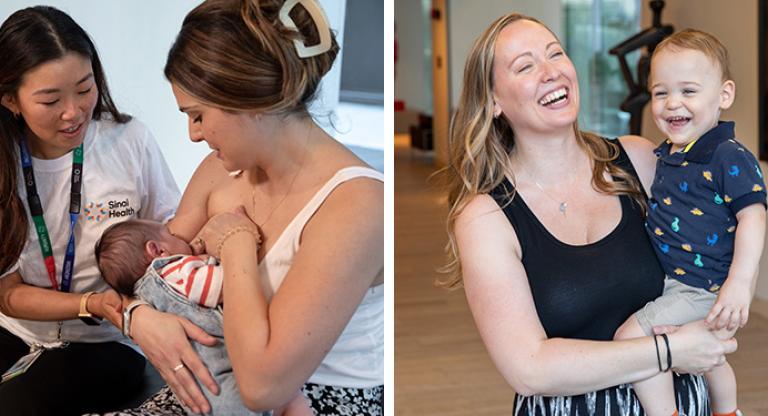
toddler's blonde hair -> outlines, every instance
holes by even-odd
[[[663,50],[668,49],[675,51],[683,49],[693,50],[701,52],[707,56],[712,62],[718,66],[721,71],[721,75],[722,81],[732,80],[729,64],[729,60],[727,48],[714,36],[708,33],[698,30],[689,28],[675,33],[665,39],[657,45],[653,53],[652,59]]]

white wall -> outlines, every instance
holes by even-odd
[[[718,38],[728,49],[730,57],[731,71],[736,84],[736,98],[733,106],[722,114],[721,119],[735,121],[737,139],[757,155],[759,147],[758,142],[759,117],[758,110],[758,0],[741,0],[737,2],[723,2],[719,0],[698,0],[696,7],[690,7],[690,2],[685,0],[667,0],[665,8],[662,13],[662,22],[674,25],[676,30],[687,28],[693,28],[709,32]],[[768,240],[766,243],[761,260],[756,297],[768,301]],[[662,140],[662,135],[653,123],[648,106],[644,114],[643,127],[643,135],[656,142]],[[642,18],[642,27],[650,26],[651,13],[649,8],[644,6]],[[763,160],[760,165],[764,171],[768,170],[768,165]]]
[[[398,45],[398,61],[395,68],[396,74],[394,89],[395,100],[404,100],[407,109],[421,112],[430,109],[431,96],[425,96],[424,84],[432,81],[425,78],[425,48],[431,48],[431,45],[427,45],[424,38],[425,28],[429,23],[429,19],[424,13],[421,0],[394,0],[394,15]]]
[[[165,79],[162,72],[168,51],[180,28],[185,15],[201,1],[195,0],[158,1],[154,0],[113,0],[108,2],[92,0],[4,0],[0,4],[0,21],[4,21],[10,14],[19,9],[44,3],[58,8],[67,13],[86,30],[94,41],[105,69],[110,89],[119,109],[132,115],[144,122],[155,135],[178,184],[183,189],[191,176],[197,164],[210,151],[205,144],[193,144],[188,140],[186,116],[179,112],[169,84]],[[323,106],[313,110],[334,110],[338,102],[341,60],[339,56],[334,67],[324,80],[323,91],[320,97]],[[339,41],[343,38],[343,29],[345,0],[320,0]]]

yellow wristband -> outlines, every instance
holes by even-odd
[[[80,299],[80,303],[78,316],[82,321],[88,325],[99,325],[101,320],[102,319],[94,315],[87,310],[87,302],[91,295],[92,295],[96,292],[91,291],[83,294]]]

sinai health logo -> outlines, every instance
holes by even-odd
[[[117,218],[135,215],[135,209],[131,207],[129,199],[127,198],[122,200],[111,200],[107,202],[90,202],[84,206],[83,213],[86,220],[98,222],[110,218]]]

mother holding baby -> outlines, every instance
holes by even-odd
[[[315,414],[383,414],[383,177],[323,131],[307,111],[324,75],[330,70],[340,49],[316,0],[208,0],[189,12],[169,54],[165,72],[181,111],[188,116],[191,141],[205,141],[213,151],[198,167],[168,228],[201,251],[220,257],[224,268],[225,311],[224,338],[243,403],[254,411],[279,408],[302,390]],[[140,383],[145,360],[114,326],[95,322],[105,316],[136,342],[169,385],[145,405],[137,414],[185,414],[179,403],[198,413],[211,410],[201,390],[219,391],[212,376],[190,345],[190,338],[210,346],[216,340],[184,319],[134,302],[121,309],[131,318],[121,322],[119,296],[107,289],[96,268],[92,247],[108,221],[91,221],[76,212],[89,201],[130,200],[133,217],[164,221],[172,216],[179,193],[152,137],[142,125],[115,109],[96,50],[86,33],[69,16],[53,8],[39,6],[14,13],[0,29],[0,49],[10,55],[0,65],[0,156],[2,160],[0,221],[4,235],[0,247],[0,366],[4,371],[31,351],[36,361],[26,373],[0,386],[3,414],[11,410],[24,414],[73,414],[110,409],[134,393]],[[68,240],[77,243],[76,262],[69,256]],[[39,226],[44,211],[47,230]]]
[[[287,402],[302,388],[316,414],[339,414],[345,407],[356,414],[383,414],[383,177],[326,134],[312,119],[307,107],[317,93],[322,76],[331,69],[339,48],[320,8],[314,0],[208,0],[189,13],[169,54],[165,70],[180,110],[188,116],[190,140],[205,143],[214,151],[199,165],[188,186],[169,229],[192,244],[195,249],[220,257],[224,268],[224,337],[242,400],[247,407],[256,410],[273,409]],[[129,331],[180,401],[196,412],[209,410],[199,384],[215,392],[217,387],[186,337],[208,344],[213,339],[180,318],[141,305],[133,310]]]

